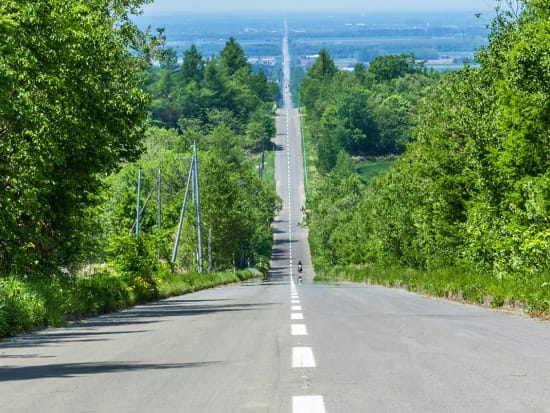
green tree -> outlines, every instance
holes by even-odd
[[[192,44],[188,50],[184,51],[183,60],[180,70],[181,75],[184,85],[192,81],[199,83],[203,80],[204,74],[204,68],[205,64],[202,56],[194,44]]]
[[[326,49],[322,49],[316,61],[308,71],[306,78],[302,82],[299,91],[300,100],[307,109],[309,115],[316,117],[316,119],[320,119],[325,109],[330,93],[331,80],[337,74],[337,68]]]
[[[327,50],[324,48],[320,51],[315,63],[311,67],[308,72],[308,77],[318,80],[329,80],[337,73],[337,69],[335,65],[333,60]]]
[[[376,108],[375,117],[380,136],[378,146],[379,153],[403,153],[406,144],[412,139],[412,129],[414,125],[412,118],[412,111],[409,102],[403,97],[399,95],[393,95],[383,100]]]
[[[370,93],[365,89],[357,86],[353,86],[347,89],[335,99],[335,106],[336,114],[339,124],[345,129],[339,139],[341,146],[351,153],[356,154],[375,155],[380,153],[379,148],[379,134],[378,127],[373,116],[370,103],[371,99]]]
[[[402,77],[408,74],[416,73],[422,70],[422,65],[417,62],[413,53],[409,54],[381,56],[374,59],[369,66],[368,71],[373,74],[378,81],[389,81],[396,78]]]
[[[519,2],[516,8],[503,9],[494,22],[489,46],[479,54],[478,58],[487,77],[492,78],[492,85],[496,91],[496,99],[493,105],[495,113],[494,124],[496,130],[495,141],[488,150],[486,161],[487,177],[487,187],[491,189],[490,206],[495,213],[489,215],[493,224],[502,235],[490,243],[494,273],[502,275],[517,272],[532,273],[548,267],[548,259],[540,252],[550,245],[548,238],[548,222],[544,213],[549,195],[543,188],[548,176],[549,163],[546,149],[550,143],[547,131],[550,125],[548,114],[548,102],[550,95],[548,71],[550,67],[546,43],[550,38],[550,27],[548,20],[550,2],[541,0]],[[473,252],[483,238],[479,235],[469,251]],[[474,220],[468,229],[477,236]]]
[[[139,87],[143,70],[149,62],[150,53],[155,43],[148,35],[140,32],[130,18],[130,14],[138,9],[143,1],[112,2],[105,0],[76,1],[44,0],[6,1],[2,3],[2,27],[0,63],[0,81],[2,85],[0,95],[0,154],[0,200],[0,259],[2,272],[44,271],[48,268],[73,265],[92,238],[93,222],[82,212],[97,201],[97,194],[101,186],[101,177],[117,168],[123,161],[135,159],[139,155],[147,98]]]
[[[233,37],[230,37],[220,55],[220,61],[221,67],[225,75],[229,76],[233,76],[239,71],[245,71],[248,75],[251,69],[251,68],[244,54],[244,50],[242,48]]]
[[[218,56],[204,61],[194,45],[184,52],[184,58],[180,69],[164,63],[160,67],[154,67],[149,70],[145,83],[146,90],[153,96],[151,108],[153,120],[169,128],[179,127],[182,132],[188,129],[208,133],[222,123],[243,135],[249,128],[247,124],[255,121],[255,112],[266,112],[272,108],[278,88],[276,84],[268,80],[263,71],[253,73],[241,47],[232,37]],[[169,50],[164,53],[167,57],[174,55]]]
[[[356,250],[353,245],[356,241],[357,230],[353,230],[345,233],[344,229],[350,230],[349,223],[353,215],[356,205],[360,200],[363,186],[359,178],[350,167],[351,158],[342,151],[337,156],[337,166],[321,182],[307,199],[308,213],[306,218],[310,231],[309,241],[313,256],[315,265],[320,267],[333,266],[339,264],[350,263],[350,250]],[[354,252],[353,257],[357,258]]]

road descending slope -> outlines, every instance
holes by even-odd
[[[340,284],[314,284],[306,231],[300,224],[304,197],[299,114],[290,104],[288,40],[284,40],[285,106],[277,112],[276,163],[277,189],[285,204],[274,224],[274,243],[271,275],[267,282],[251,282],[187,295],[88,320],[67,328],[53,329],[0,343],[0,412],[291,412],[295,413],[350,412],[550,412],[550,324],[487,309],[418,296],[402,291],[364,285]],[[296,267],[299,259],[304,265],[304,284],[296,285]]]

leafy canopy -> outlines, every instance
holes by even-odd
[[[84,208],[95,203],[102,177],[114,170],[124,161],[136,159],[140,152],[140,144],[146,112],[147,97],[139,87],[143,69],[147,66],[157,41],[146,33],[141,33],[129,18],[145,1],[74,0],[5,0],[0,7],[0,158],[0,270],[4,272],[22,272],[33,271],[44,266],[52,268],[73,263],[82,253],[94,223],[82,213]]]

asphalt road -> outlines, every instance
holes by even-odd
[[[300,225],[304,203],[299,115],[290,103],[288,88],[285,107],[277,113],[276,161],[277,187],[285,205],[274,223],[274,247],[270,279],[199,292],[92,319],[61,329],[53,329],[0,342],[0,412],[288,412],[299,413],[346,412],[550,412],[550,324],[512,314],[415,295],[400,290],[353,284],[314,284],[306,237],[308,232]],[[297,260],[304,262],[304,284],[296,285]]]

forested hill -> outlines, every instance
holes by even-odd
[[[337,73],[328,54],[323,51],[304,81],[300,91],[312,140],[318,152],[318,168],[325,173],[309,200],[310,241],[318,272],[328,274],[347,271],[352,278],[383,280],[385,276],[371,268],[386,268],[387,281],[443,295],[454,294],[477,302],[490,295],[495,303],[523,301],[534,311],[548,311],[550,304],[549,282],[550,212],[550,144],[548,131],[550,126],[550,62],[548,58],[550,41],[550,2],[545,0],[514,2],[515,8],[500,11],[492,24],[488,46],[477,53],[478,68],[466,65],[461,70],[436,77],[420,70],[411,56],[384,57],[374,61],[368,69],[359,68],[354,74]],[[400,150],[405,143],[406,149],[388,173],[365,184],[355,173],[350,155],[379,155]]]

